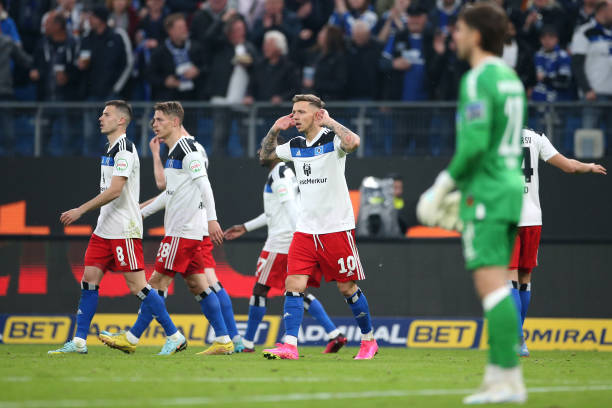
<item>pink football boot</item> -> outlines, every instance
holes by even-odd
[[[376,340],[362,340],[361,342],[360,349],[358,353],[354,358],[356,360],[366,360],[373,359],[376,354],[377,354],[378,350],[378,346]]]
[[[286,344],[277,344],[277,347],[272,349],[265,349],[263,352],[263,356],[269,359],[286,359],[297,360],[299,357],[297,346],[290,345],[285,343]]]

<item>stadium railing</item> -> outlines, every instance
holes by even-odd
[[[357,153],[357,157],[388,156],[450,156],[454,149],[456,104],[452,102],[427,102],[417,103],[395,102],[332,102],[327,105],[333,117],[358,133],[363,141]],[[97,155],[105,142],[104,136],[100,135],[97,121],[104,103],[86,102],[0,102],[0,125],[3,135],[0,142],[0,155],[40,156]],[[260,142],[276,119],[290,111],[291,104],[258,103],[251,105],[218,105],[201,102],[184,102],[186,127],[214,156],[221,150],[229,156],[239,157],[243,156],[254,157]],[[585,127],[599,127],[608,138],[612,132],[612,102],[594,102],[575,101],[555,103],[529,103],[528,127],[545,133],[562,153],[573,155],[575,130]],[[147,144],[153,133],[149,127],[153,104],[149,102],[133,102],[134,118],[128,130],[129,136],[137,145],[141,156],[149,156]],[[606,143],[606,155],[612,154],[611,143]],[[284,135],[289,137],[296,132],[288,132]]]

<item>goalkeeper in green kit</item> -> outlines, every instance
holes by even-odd
[[[500,59],[508,21],[504,10],[490,3],[479,3],[463,9],[459,16],[454,36],[459,57],[468,61],[472,67],[461,80],[457,117],[457,135],[456,152],[448,168],[440,173],[433,186],[422,195],[417,206],[417,216],[424,225],[461,229],[466,268],[472,271],[476,290],[481,299],[488,325],[489,357],[482,386],[476,393],[465,398],[464,404],[477,404],[526,401],[527,394],[518,360],[517,312],[507,284],[507,270],[520,216],[523,196],[523,180],[521,176],[521,152],[520,138],[526,115],[526,100],[523,86],[516,73]]]

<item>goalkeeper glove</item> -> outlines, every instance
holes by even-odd
[[[417,219],[423,224],[427,226],[432,226],[436,225],[441,216],[442,204],[444,197],[455,188],[455,182],[446,170],[443,170],[437,177],[433,185],[421,195],[417,205]]]

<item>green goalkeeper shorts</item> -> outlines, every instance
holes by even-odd
[[[509,263],[515,240],[516,234],[518,229],[516,224],[508,222],[487,220],[482,221],[474,220],[465,222],[464,228],[462,234],[463,247],[467,270],[475,270],[482,267],[493,266],[500,266],[507,267]]]

